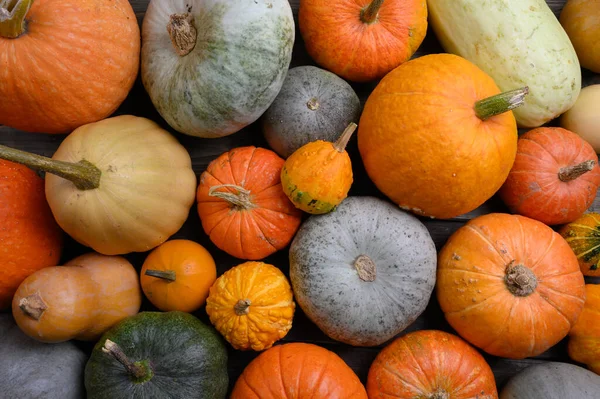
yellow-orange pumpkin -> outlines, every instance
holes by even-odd
[[[568,352],[570,357],[575,361],[586,364],[591,371],[600,374],[600,285],[590,284],[586,284],[586,299],[584,308],[577,322],[569,333]]]
[[[577,257],[582,273],[586,276],[600,276],[600,214],[595,212],[591,212],[583,215],[579,218],[571,223],[565,225],[558,231],[567,241]]]
[[[582,67],[589,69],[594,72],[600,73],[600,42],[597,37],[600,37],[600,3],[596,0],[568,0],[561,11],[560,18],[560,22],[568,35],[574,47]]]

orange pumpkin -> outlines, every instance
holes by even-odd
[[[587,365],[589,369],[597,374],[600,374],[600,285],[590,284],[586,284],[586,299],[584,308],[577,322],[569,333],[568,352],[571,359]]]
[[[317,345],[304,343],[289,343],[282,345],[278,345],[262,353],[249,364],[237,380],[231,395],[231,399],[261,399],[266,398],[289,399],[333,398],[338,399],[367,399],[367,394],[364,387],[355,373],[338,355]]]
[[[202,173],[197,193],[198,211],[204,231],[218,248],[239,259],[258,260],[264,258],[287,246],[300,226],[302,213],[294,207],[282,190],[280,175],[284,160],[272,151],[251,146],[237,148],[223,154],[210,163],[206,171]]]
[[[25,278],[34,272],[42,268],[56,265],[59,261],[61,254],[63,242],[63,235],[54,218],[48,205],[44,192],[44,181],[30,169],[22,165],[6,161],[0,159],[0,217],[2,224],[0,231],[0,291],[0,310],[9,308],[14,294],[18,287]]]
[[[371,81],[382,77],[397,66],[410,59],[424,39],[427,29],[427,6],[425,0],[366,0],[333,2],[326,0],[301,0],[299,10],[299,28],[309,55],[321,66],[348,80],[359,82]]]
[[[452,235],[439,253],[437,280],[437,298],[448,322],[467,341],[493,355],[508,358],[517,359],[539,355],[565,337],[578,318],[584,304],[585,294],[584,279],[573,251],[561,236],[543,223],[523,216],[496,213],[481,216],[471,220]]]
[[[140,35],[138,22],[128,0],[13,0],[0,4],[0,105],[0,123],[25,131],[52,133],[67,133],[82,125],[104,119],[114,112],[127,96],[136,79],[139,67]]]
[[[565,129],[556,127],[542,127],[527,132],[519,138],[516,159],[506,181],[499,192],[500,196],[511,211],[540,221],[549,225],[569,223],[580,217],[593,204],[600,182],[600,169],[597,156],[592,146],[576,134]]]
[[[423,398],[440,399],[448,398],[457,399],[497,399],[498,395],[493,372],[480,353],[455,335],[435,330],[420,330],[405,335],[395,340],[384,348],[376,357],[369,370],[367,388],[369,399],[388,399],[392,398],[405,399]]]
[[[571,223],[564,225],[559,231],[563,238],[567,241],[577,257],[579,262],[580,268],[584,276],[600,276],[600,213],[591,212],[583,215],[579,218]]]
[[[192,312],[200,308],[205,303],[210,288],[215,281],[217,276],[216,266],[213,258],[203,246],[192,241],[180,239],[167,241],[156,248],[148,255],[143,264],[140,275],[140,281],[143,292],[152,304],[162,311],[173,311]]]
[[[596,73],[600,73],[600,41],[597,40],[600,35],[600,3],[596,0],[568,0],[561,11],[560,18],[560,22],[570,39],[576,51],[579,60],[582,67],[586,68]]]
[[[285,275],[277,267],[261,262],[250,261],[237,266],[229,270],[219,277],[210,289],[210,293],[207,301],[206,310],[211,322],[215,327],[235,349],[260,351],[269,348],[278,340],[284,337],[291,329],[295,306],[291,287]]]
[[[511,109],[523,104],[523,98],[528,92],[526,88],[502,94],[492,79],[474,64],[458,56],[449,54],[435,54],[413,59],[386,75],[368,98],[359,124],[358,145],[366,171],[377,187],[396,204],[419,215],[445,219],[455,217],[473,210],[493,196],[507,177],[515,158],[517,146],[517,125]]]

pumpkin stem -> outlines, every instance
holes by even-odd
[[[589,160],[576,165],[560,168],[558,175],[559,179],[563,182],[568,182],[576,179],[586,173],[592,170],[596,164],[596,161],[592,160]]]
[[[356,129],[358,125],[353,122],[351,122],[346,128],[342,134],[334,144],[334,147],[338,152],[343,153],[352,135]]]
[[[38,293],[36,293],[23,298],[19,302],[19,307],[23,313],[37,321],[40,319],[43,314],[48,308],[46,304],[42,298]]]
[[[26,31],[26,23],[25,18],[34,0],[0,0],[0,37],[9,38],[17,38]]]
[[[523,265],[514,265],[515,261],[513,259],[507,266],[505,272],[505,283],[508,289],[514,296],[525,297],[533,293],[538,283],[536,276],[531,270]]]
[[[160,278],[172,282],[176,281],[176,272],[172,270],[163,271],[157,270],[146,270],[145,275],[147,275],[153,277]]]
[[[148,381],[152,378],[154,374],[152,369],[147,361],[132,362],[125,354],[118,344],[108,339],[107,338],[101,351],[110,355],[123,365],[127,371],[134,379],[134,381],[139,383]]]
[[[320,106],[320,104],[317,98],[316,97],[312,97],[307,103],[307,107],[311,110],[316,111]]]
[[[234,310],[236,315],[240,316],[249,314],[249,307],[251,306],[251,302],[248,298],[244,300],[239,300],[234,306]]]
[[[524,87],[514,90],[513,90],[480,100],[475,103],[475,111],[478,118],[484,121],[492,117],[509,111],[524,105],[525,96],[529,93],[529,87]]]
[[[189,13],[177,14],[171,14],[167,27],[167,31],[170,37],[172,43],[178,55],[183,57],[190,53],[195,47],[197,40],[197,31],[194,25],[194,16],[188,12]]]
[[[370,24],[377,21],[378,13],[384,1],[385,0],[373,0],[367,7],[361,10],[360,20],[364,23]]]
[[[446,390],[439,388],[437,390],[430,395],[429,394],[428,399],[449,399],[450,397],[449,393]]]
[[[247,210],[252,209],[257,207],[251,200],[251,192],[240,186],[231,184],[224,184],[210,187],[208,195],[212,197],[216,197],[224,200],[236,207],[243,210]],[[216,191],[222,188],[230,188],[234,189],[239,193],[235,194],[230,192],[224,192]]]
[[[375,281],[376,277],[376,267],[375,263],[371,259],[371,258],[366,255],[361,255],[356,258],[354,263],[354,267],[356,268],[359,278],[363,281],[367,282],[371,282]]]

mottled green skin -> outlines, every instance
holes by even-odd
[[[222,137],[236,132],[258,119],[267,109],[280,91],[290,64],[295,36],[295,27],[291,8],[287,0],[238,0],[234,2],[226,0],[154,0],[150,4],[144,18],[142,30],[142,81],[159,113],[173,128],[185,134],[208,138]],[[194,24],[197,30],[197,40],[195,48],[187,56],[181,56],[176,53],[166,28],[171,14],[189,12],[194,16]]]
[[[314,197],[310,192],[299,189],[297,185],[293,183],[289,175],[285,166],[283,166],[281,174],[281,179],[283,190],[290,200],[298,209],[311,214],[324,214],[332,211],[336,209],[337,205],[316,199]]]
[[[85,384],[88,399],[102,399],[173,398],[190,399],[194,398],[217,399],[225,398],[228,386],[227,361],[227,351],[221,338],[212,327],[207,326],[190,314],[181,312],[142,312],[121,322],[103,335],[96,345],[85,368]],[[152,368],[153,376],[146,382],[136,383],[119,362],[101,350],[108,338],[120,346],[130,360],[136,362],[148,362]]]

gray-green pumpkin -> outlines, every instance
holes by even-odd
[[[176,311],[163,313],[159,312],[143,312],[122,321],[103,335],[95,346],[85,369],[85,385],[88,399],[125,399],[148,398],[193,399],[224,399],[228,388],[227,353],[225,345],[217,332],[190,314]]]
[[[208,138],[222,137],[236,132],[258,119],[274,100],[281,88],[291,61],[292,49],[295,38],[295,27],[291,8],[287,0],[152,0],[145,14],[142,29],[141,74],[143,83],[155,107],[171,127],[184,134]]]
[[[341,132],[352,122],[357,123],[360,116],[361,107],[359,98],[351,86],[347,82],[331,72],[312,66],[301,66],[290,69],[279,94],[260,120],[266,141],[272,149],[285,159],[299,148],[312,141],[321,140],[335,142]]]
[[[435,245],[426,227],[414,216],[383,200],[373,197],[348,197],[332,213],[311,216],[300,228],[290,247],[290,275],[296,300],[308,317],[326,334],[333,339],[355,346],[372,346],[381,344],[391,339],[411,324],[426,308],[435,284],[437,259]]]
[[[45,344],[32,339],[24,334],[18,327],[10,314],[0,314],[0,397],[8,398],[78,399],[84,396],[83,373],[87,358],[84,352],[71,342],[66,342],[55,344]]]

